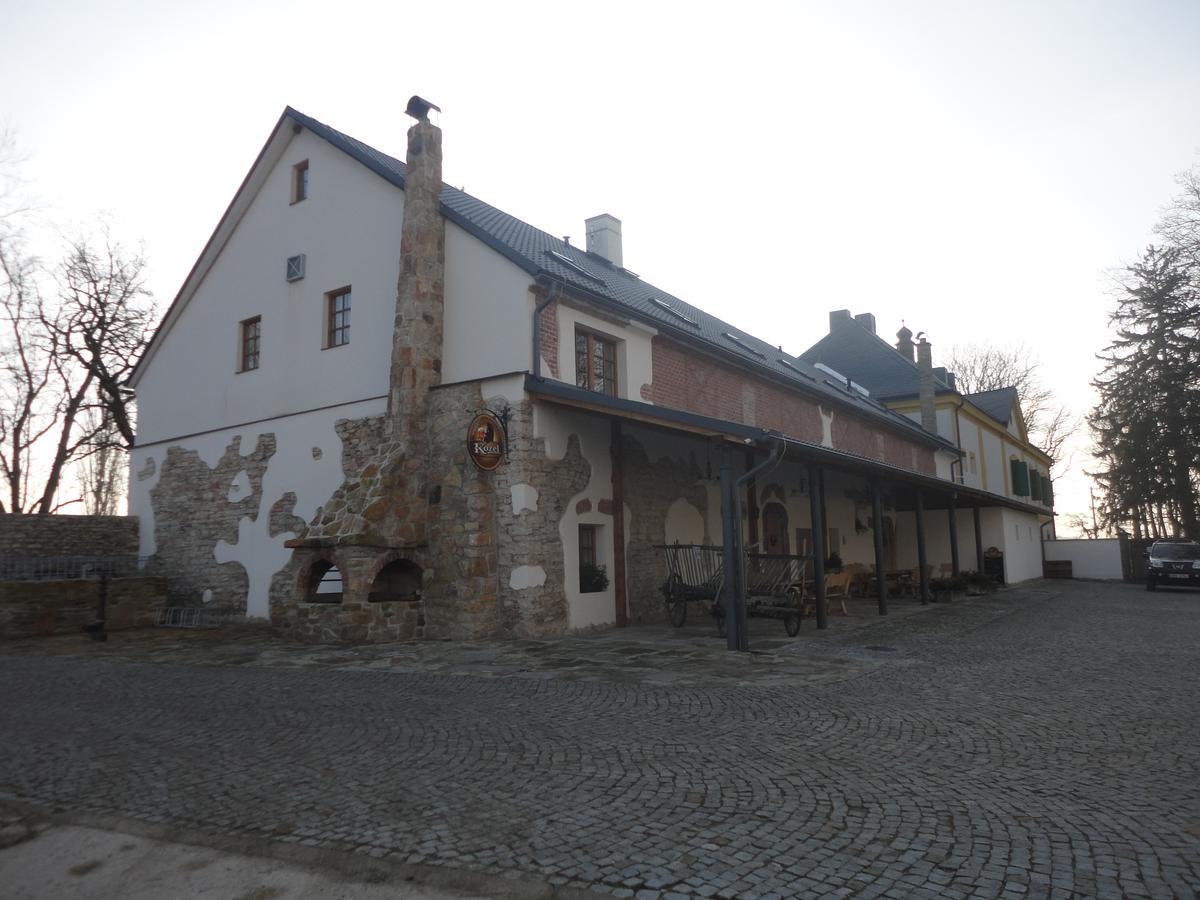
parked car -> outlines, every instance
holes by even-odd
[[[1200,585],[1200,543],[1177,541],[1156,541],[1147,552],[1146,583],[1147,590],[1154,591],[1159,586],[1173,586]]]

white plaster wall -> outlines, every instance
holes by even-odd
[[[617,392],[619,397],[644,402],[641,392],[642,385],[652,383],[652,357],[651,342],[658,330],[634,321],[622,324],[599,317],[559,302],[557,306],[559,335],[558,358],[560,380],[573,384],[575,380],[575,331],[577,325],[601,335],[609,336],[619,342],[617,348]],[[543,376],[550,377],[549,368],[543,367]]]
[[[1001,548],[1005,554],[1005,563],[1006,581],[1010,584],[1042,577],[1042,545],[1037,516],[1006,509],[1001,511],[1003,515],[1004,542]]]
[[[446,223],[446,266],[442,381],[446,384],[512,372],[531,370],[532,322],[535,301],[530,291],[531,277],[504,257],[452,223]]]
[[[271,577],[288,562],[291,552],[282,542],[296,535],[285,533],[272,538],[269,533],[269,510],[284,493],[295,492],[297,499],[293,513],[308,521],[342,482],[342,444],[333,427],[338,419],[378,415],[384,411],[385,400],[374,400],[275,420],[239,429],[227,429],[187,439],[134,448],[131,455],[130,513],[139,517],[140,555],[149,556],[156,552],[155,519],[149,493],[159,480],[168,448],[177,447],[196,451],[209,466],[215,466],[235,436],[241,435],[241,452],[251,454],[261,434],[275,433],[276,452],[268,461],[263,480],[261,501],[255,517],[243,517],[238,524],[238,537],[234,543],[219,542],[214,551],[214,562],[238,562],[248,573],[247,616],[264,619],[269,613],[269,588]],[[136,474],[146,470],[152,459],[155,475],[140,481]],[[320,448],[320,459],[314,458],[313,448]]]
[[[613,516],[598,512],[600,500],[612,498],[610,442],[610,426],[605,418],[539,403],[535,407],[534,424],[535,437],[544,438],[547,457],[558,461],[565,457],[570,435],[578,435],[582,454],[591,466],[590,478],[584,489],[568,500],[563,517],[559,524],[559,532],[564,558],[564,589],[568,611],[568,627],[574,629],[616,624],[616,588],[614,574],[613,533]],[[610,584],[604,591],[583,593],[579,589],[578,527],[582,524],[598,524],[597,561],[606,566]],[[577,504],[585,498],[590,501],[590,510],[582,513],[576,511]]]
[[[994,493],[1006,495],[1006,469],[1007,463],[1002,439],[996,434],[987,429],[981,429],[984,459],[986,463],[986,489]]]
[[[1062,539],[1044,542],[1046,560],[1068,560],[1072,562],[1073,576],[1077,578],[1123,580],[1119,539]]]
[[[977,488],[983,487],[982,477],[983,465],[980,429],[977,423],[965,417],[960,417],[959,425],[960,437],[960,446],[964,453],[962,468],[964,479],[963,483],[967,486]],[[973,475],[970,469],[970,463],[968,453],[974,453],[976,460],[976,471]]]
[[[305,130],[293,138],[234,231],[145,371],[138,385],[139,444],[192,433],[385,394],[390,359],[404,193],[325,142]],[[350,344],[324,351],[324,293],[348,285],[354,288]],[[262,316],[261,365],[257,370],[239,374],[239,322],[256,315]],[[310,192],[308,200],[290,205],[292,165],[309,160]],[[302,253],[307,255],[306,278],[290,284],[285,280],[286,258]]]

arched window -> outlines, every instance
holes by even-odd
[[[399,601],[414,600],[419,598],[422,585],[422,570],[417,564],[405,559],[398,559],[383,567],[373,581],[368,599],[371,602]]]
[[[342,599],[343,585],[341,572],[333,562],[326,560],[319,560],[313,564],[310,570],[306,592],[306,601],[317,603],[340,603]]]

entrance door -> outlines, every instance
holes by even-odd
[[[780,503],[770,503],[765,506],[762,513],[763,551],[768,554],[789,554],[788,516],[786,510]]]

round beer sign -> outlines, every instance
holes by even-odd
[[[500,464],[504,455],[504,431],[498,419],[490,413],[479,413],[471,422],[468,433],[468,453],[475,465],[483,471],[494,471]]]

